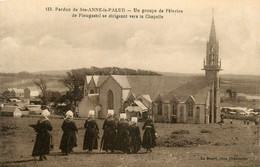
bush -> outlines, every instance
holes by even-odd
[[[2,136],[11,135],[15,133],[14,130],[15,129],[19,128],[13,125],[7,125],[1,124],[0,127],[0,136]]]
[[[204,130],[204,129],[199,132],[201,133],[212,133],[212,132],[208,130]]]
[[[164,138],[159,140],[157,140],[157,144],[158,146],[169,147],[185,147],[192,146],[205,145],[210,143],[211,142],[207,142],[205,139],[201,138],[184,138],[180,136],[175,136],[177,137],[173,139],[172,137],[168,138]]]
[[[252,116],[247,116],[233,115],[224,115],[224,118],[229,119],[244,120],[255,121],[256,117]]]
[[[189,131],[187,130],[176,130],[178,131],[173,131],[172,134],[189,134]]]

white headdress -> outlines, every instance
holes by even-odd
[[[89,110],[88,116],[90,117],[94,117],[95,113],[95,111],[93,110]]]
[[[132,116],[131,121],[137,123],[138,121],[137,117],[133,117]]]
[[[126,117],[126,113],[121,113],[120,115],[120,119],[124,119],[125,121]]]
[[[70,110],[66,112],[66,116],[72,118],[73,118],[73,112]]]
[[[114,110],[110,110],[109,108],[108,112],[108,116],[114,115]]]
[[[42,116],[43,116],[48,119],[47,117],[50,116],[50,112],[46,109],[42,111]]]

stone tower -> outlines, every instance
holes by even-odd
[[[221,67],[221,61],[219,58],[219,44],[216,37],[216,33],[214,20],[214,16],[213,15],[210,33],[209,40],[207,43],[206,54],[206,61],[204,58],[204,66],[203,70],[205,70],[205,75],[208,82],[210,83],[211,87],[210,92],[210,96],[209,101],[210,99],[209,108],[209,114],[208,112],[209,118],[209,123],[216,123],[220,121],[221,120],[220,115],[221,114],[220,109],[220,94],[219,92],[220,86],[219,71],[222,70]]]
[[[214,17],[212,19],[211,29],[210,33],[209,40],[207,43],[206,54],[206,61],[204,58],[204,66],[203,70],[205,70],[205,74],[208,81],[210,82],[214,81],[218,78],[218,74],[221,69],[221,61],[219,58],[219,44],[216,37],[216,32],[215,28]]]

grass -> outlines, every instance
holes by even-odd
[[[89,166],[140,166],[165,166],[193,166],[205,166],[205,162],[200,160],[200,157],[234,157],[236,156],[249,158],[245,161],[221,161],[207,162],[206,166],[256,166],[257,162],[258,146],[258,129],[254,124],[244,125],[242,120],[233,120],[233,124],[225,123],[221,125],[215,124],[200,124],[196,125],[184,124],[169,124],[155,123],[155,127],[158,135],[157,143],[157,147],[153,149],[153,153],[145,154],[146,149],[141,149],[139,154],[105,154],[95,150],[93,154],[89,154],[82,150],[85,130],[84,125],[85,119],[74,120],[79,129],[79,133],[77,135],[78,145],[74,150],[74,154],[67,156],[61,156],[59,146],[62,134],[61,126],[64,119],[54,118],[50,118],[53,128],[52,134],[54,139],[54,149],[48,157],[48,161],[40,162],[33,160],[31,155],[36,135],[33,129],[28,126],[31,124],[35,124],[39,118],[6,118],[0,117],[0,122],[7,126],[2,126],[5,131],[14,131],[13,135],[0,136],[0,164],[5,164],[8,166],[57,166],[84,166],[86,163]],[[100,131],[100,138],[103,134],[102,127],[104,120],[97,120]],[[138,123],[141,133],[143,137],[143,132],[141,129],[143,122]],[[212,132],[210,133],[200,133],[203,131]],[[229,123],[229,120],[224,121]],[[100,147],[100,139],[99,144]]]

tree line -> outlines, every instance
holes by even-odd
[[[126,68],[112,67],[108,67],[100,68],[93,66],[89,68],[85,68],[77,69],[76,70],[80,71],[86,75],[151,75],[160,76],[161,74],[148,70],[146,70],[136,69],[138,70]]]

